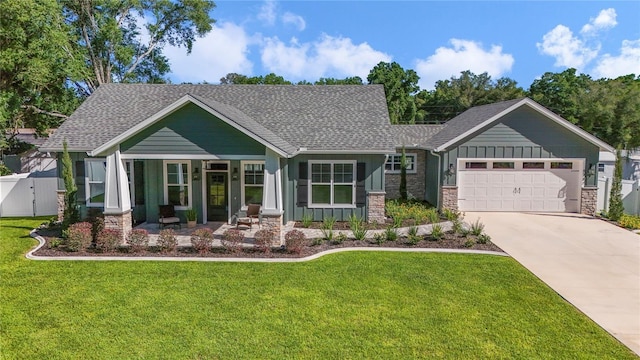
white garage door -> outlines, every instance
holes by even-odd
[[[536,211],[559,212],[578,212],[582,177],[581,165],[583,160],[517,160],[513,159],[485,160],[463,160],[459,160],[458,183],[458,203],[460,211]]]

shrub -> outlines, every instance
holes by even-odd
[[[640,229],[640,216],[634,216],[626,214],[623,214],[620,218],[618,222],[621,226],[630,229]]]
[[[96,248],[103,252],[109,252],[115,250],[121,241],[122,237],[120,231],[115,229],[104,229],[98,233],[96,240]]]
[[[304,233],[298,230],[293,230],[288,232],[285,236],[285,243],[287,251],[298,255],[302,252],[305,243],[307,239]]]
[[[624,205],[623,205],[621,192],[622,186],[622,166],[621,151],[618,149],[616,152],[616,160],[614,168],[614,175],[612,184],[610,192],[610,196],[608,214],[608,218],[614,221],[618,221],[623,214],[624,210]]]
[[[418,231],[418,227],[416,226],[410,226],[408,230],[408,236],[417,236]]]
[[[443,212],[442,211],[444,217],[449,221],[455,221],[460,219],[460,214],[458,211],[449,209],[444,209]]]
[[[333,242],[336,244],[340,244],[347,240],[347,235],[344,233],[339,232],[334,238]]]
[[[444,232],[442,226],[439,224],[434,224],[432,225],[431,238],[433,239],[437,241],[437,240],[441,240],[444,236]]]
[[[192,246],[198,253],[203,254],[209,251],[212,247],[214,238],[212,229],[206,228],[202,228],[196,230],[192,232],[190,239]]]
[[[144,250],[148,246],[149,240],[149,235],[147,231],[143,229],[133,229],[128,233],[127,241],[130,246],[131,251],[136,252],[140,252]]]
[[[435,223],[439,223],[440,221],[440,217],[437,210],[433,208],[432,209],[428,209],[427,214],[427,218],[428,222],[433,224]]]
[[[474,244],[475,246],[475,241],[472,239],[467,239],[463,245],[465,248],[469,248],[473,246]]]
[[[311,225],[313,221],[313,215],[310,213],[304,213],[302,217],[301,223],[304,228],[309,228]]]
[[[355,239],[358,240],[364,240],[366,237],[368,233],[367,227],[364,221],[363,220],[358,218],[354,215],[353,215],[349,218],[350,228],[351,230]]]
[[[69,251],[76,252],[88,248],[92,241],[92,225],[87,222],[81,222],[79,223],[71,224],[69,227],[65,243],[66,246]]]
[[[94,242],[96,242],[99,234],[103,231],[105,227],[104,222],[104,218],[99,216],[91,218],[92,230],[92,235]]]
[[[175,235],[175,231],[172,229],[164,229],[159,232],[158,240],[157,241],[157,245],[163,253],[173,252],[176,250],[178,243],[177,239]]]
[[[62,245],[64,244],[63,240],[59,238],[51,238],[49,242],[49,247],[50,249],[57,248]]]
[[[240,230],[234,229],[229,229],[223,234],[222,243],[223,247],[228,251],[232,253],[236,253],[242,251],[242,242],[244,238],[244,234]]]
[[[470,224],[470,232],[472,235],[479,236],[484,230],[485,225],[479,221],[481,220],[479,219],[476,220],[476,221]]]
[[[386,241],[396,241],[398,237],[398,233],[396,228],[391,227],[387,227],[385,230],[384,234]]]
[[[383,233],[375,233],[373,239],[374,243],[379,245],[383,244],[386,240],[386,235]]]
[[[490,240],[491,239],[490,236],[484,233],[477,237],[476,242],[479,244],[487,244]]]
[[[462,223],[459,219],[454,219],[456,220],[452,220],[452,231],[456,234],[462,234],[464,230]]]
[[[270,253],[273,241],[275,237],[275,233],[271,230],[265,229],[260,229],[255,234],[255,243],[256,249],[265,253]]]
[[[428,213],[436,210],[418,201],[413,200],[403,201],[395,199],[393,200],[388,200],[385,204],[385,215],[392,218],[395,224],[401,224],[408,219],[412,219],[417,223],[423,223],[428,217]]]
[[[407,239],[409,244],[414,245],[418,244],[422,239],[422,237],[418,235],[418,228],[417,226],[413,226],[408,229]]]
[[[336,218],[332,216],[328,216],[330,217],[325,217],[323,220],[322,229],[333,229],[334,226],[336,222]]]

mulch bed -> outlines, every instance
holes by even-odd
[[[472,235],[465,237],[447,231],[443,238],[437,241],[430,239],[426,235],[421,241],[414,245],[407,243],[407,238],[401,236],[395,241],[387,241],[379,245],[368,239],[364,241],[346,240],[340,243],[323,241],[318,245],[314,245],[312,239],[308,240],[300,254],[292,254],[281,248],[273,248],[268,254],[253,248],[246,248],[239,252],[230,252],[222,248],[214,248],[208,252],[201,254],[190,247],[180,247],[174,252],[164,253],[159,251],[156,247],[150,246],[147,250],[136,253],[131,252],[128,247],[123,247],[111,252],[100,252],[94,249],[89,249],[76,252],[65,251],[63,247],[52,247],[51,243],[59,239],[61,233],[41,228],[37,233],[44,238],[47,243],[33,254],[39,256],[73,256],[84,257],[107,256],[134,257],[211,257],[228,258],[232,257],[249,258],[297,258],[309,256],[326,250],[349,247],[375,248],[380,247],[405,248],[427,248],[481,250],[504,252],[498,246],[490,242],[483,244],[474,243],[471,247],[465,246],[466,241],[477,238]]]

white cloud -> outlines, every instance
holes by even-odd
[[[276,37],[265,39],[262,50],[262,61],[265,68],[288,79],[304,79],[313,81],[321,77],[342,77],[359,76],[364,80],[372,68],[380,61],[391,62],[391,56],[373,49],[368,43],[354,44],[350,38],[334,37],[324,34],[316,41],[301,44],[294,38],[287,45]]]
[[[589,24],[585,24],[581,30],[581,34],[589,35],[594,33],[600,30],[606,30],[615,27],[617,24],[616,18],[617,16],[615,9],[611,8],[601,10],[596,18],[590,18]]]
[[[584,41],[574,36],[571,30],[567,27],[563,25],[557,25],[554,29],[544,35],[542,43],[535,44],[543,54],[555,57],[555,66],[566,67],[572,67],[581,70],[588,63],[596,57],[600,48],[600,44],[590,47]]]
[[[303,17],[297,15],[290,12],[285,12],[282,16],[282,21],[285,25],[287,24],[291,24],[295,26],[299,31],[303,31],[306,27],[306,23]]]
[[[275,1],[271,0],[266,0],[262,6],[257,16],[258,19],[263,21],[268,25],[275,25],[276,16],[276,5]]]
[[[514,63],[514,59],[512,55],[503,53],[502,47],[497,45],[492,45],[490,50],[483,49],[481,43],[468,40],[452,39],[450,41],[452,47],[441,47],[436,50],[434,54],[425,59],[417,59],[415,68],[420,78],[419,84],[422,89],[433,89],[436,81],[449,79],[450,77],[459,75],[461,71],[470,70],[477,75],[486,72],[492,77],[497,78],[502,77],[505,73],[510,71]]]
[[[247,58],[248,48],[252,41],[243,28],[232,23],[227,22],[214,26],[213,30],[203,38],[196,39],[191,54],[187,55],[186,49],[169,46],[165,47],[163,53],[169,58],[174,82],[198,82],[205,81],[217,83],[219,79],[229,73],[251,74],[253,65]]]
[[[598,60],[593,72],[596,78],[614,78],[625,75],[631,74],[640,75],[640,39],[636,40],[623,40],[619,57],[608,54],[603,55],[601,59]]]

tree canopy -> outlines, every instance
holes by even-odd
[[[380,62],[371,70],[367,78],[369,84],[381,84],[384,86],[390,118],[392,124],[405,123],[415,123],[415,118],[417,110],[413,95],[419,90],[418,82],[420,78],[414,70],[405,70],[396,62],[390,63]]]

